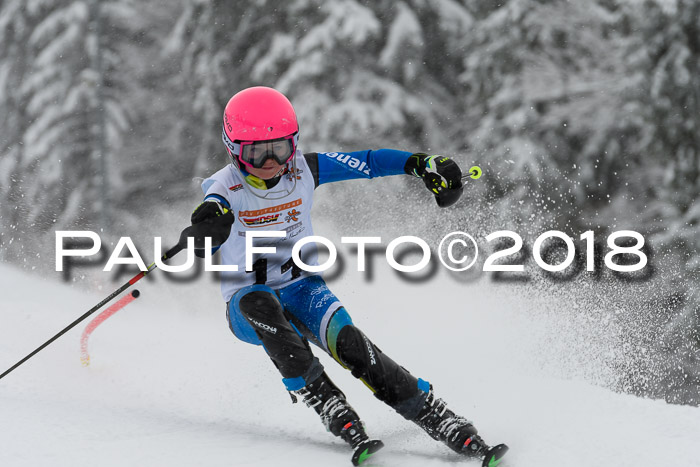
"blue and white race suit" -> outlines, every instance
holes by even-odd
[[[356,369],[364,367],[362,380],[382,399],[407,418],[414,417],[422,406],[430,386],[426,381],[416,378],[385,355],[357,329],[340,301],[328,288],[320,275],[303,271],[295,266],[290,255],[295,242],[313,234],[310,215],[314,189],[324,183],[361,178],[367,179],[405,173],[406,162],[413,153],[387,149],[343,153],[339,152],[298,154],[296,170],[288,170],[272,188],[253,186],[249,175],[229,165],[205,180],[202,185],[206,200],[215,200],[232,210],[235,219],[229,238],[220,247],[222,265],[238,265],[238,271],[222,273],[221,292],[227,304],[227,314],[230,328],[240,340],[261,346],[261,339],[269,339],[264,347],[283,375],[284,384],[290,392],[303,388],[323,372],[323,366],[303,348],[297,335],[316,344],[344,366],[353,367],[348,358],[357,356]],[[286,234],[280,238],[255,238],[255,247],[275,247],[275,252],[255,255],[252,272],[245,272],[245,237],[248,232],[280,231]],[[317,265],[315,244],[309,243],[301,251],[301,257],[306,265]],[[260,305],[254,305],[256,319],[241,310],[244,300],[250,305],[251,296],[261,300]],[[275,310],[283,310],[284,317],[274,310],[275,321],[257,307],[271,306]],[[286,194],[275,199],[262,198],[272,191]],[[292,337],[280,343],[279,336],[285,332]],[[291,348],[296,348],[300,354],[290,356]],[[301,369],[298,363],[303,356],[305,363]],[[253,184],[260,184],[260,179],[252,179]],[[265,323],[267,315],[272,319]]]

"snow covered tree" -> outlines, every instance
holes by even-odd
[[[26,2],[12,1],[2,4],[2,35],[11,35],[11,45],[2,58],[2,100],[8,111],[5,118],[12,123],[3,129],[3,139],[9,138],[2,148],[0,160],[5,178],[0,181],[0,189],[13,203],[2,205],[3,225],[33,238],[50,229],[74,226],[79,222],[82,229],[97,226],[96,217],[103,207],[99,201],[103,187],[98,175],[99,157],[106,156],[100,148],[107,146],[115,150],[128,126],[128,111],[121,97],[126,79],[117,75],[123,64],[121,44],[126,34],[133,34],[138,24],[131,0],[121,0],[98,5],[95,1],[31,0]],[[120,177],[117,165],[107,164],[111,184],[119,188]],[[98,10],[103,27],[102,36],[95,30]],[[104,57],[99,65],[98,52]],[[104,135],[100,130],[104,118]]]
[[[622,38],[614,32],[616,17],[613,11],[599,2],[567,2],[555,0],[509,0],[496,7],[473,6],[478,20],[466,43],[465,71],[459,79],[468,89],[466,107],[469,111],[468,122],[475,130],[465,135],[464,142],[497,176],[488,178],[491,195],[496,199],[528,201],[521,209],[521,221],[528,221],[532,215],[563,225],[576,221],[584,204],[590,207],[607,203],[619,184],[614,175],[624,166],[626,155],[621,152],[626,136],[624,108],[620,104],[620,94],[626,85],[624,68],[620,61]]]
[[[25,109],[19,91],[23,76],[28,66],[27,42],[31,26],[31,19],[26,9],[26,2],[19,0],[9,0],[0,4],[0,41],[3,45],[0,49],[0,199],[4,200],[0,206],[0,258],[9,257],[8,251],[19,237],[26,234],[26,226],[22,224],[26,209],[20,208],[22,200],[21,185],[23,180],[21,171],[22,137],[28,123],[25,113]]]
[[[624,4],[622,11],[626,22],[636,33],[627,50],[626,61],[635,88],[628,96],[636,105],[640,131],[632,146],[640,157],[635,173],[634,194],[641,202],[636,203],[654,242],[664,251],[663,276],[670,301],[658,310],[662,318],[661,346],[663,351],[656,363],[662,375],[648,393],[677,402],[700,404],[700,293],[697,284],[700,279],[700,205],[698,201],[700,194],[700,39],[700,2],[689,0],[668,2],[649,0],[640,5],[635,2]]]
[[[452,2],[362,2],[348,1],[322,2],[304,1],[295,3],[289,15],[296,20],[276,34],[269,43],[261,43],[251,51],[252,76],[258,80],[272,82],[283,91],[297,97],[306,133],[322,147],[394,146],[445,150],[450,128],[441,128],[457,111],[453,104],[459,88],[454,85],[454,75],[460,71],[459,52],[444,47],[459,47],[459,37],[467,32],[472,20],[467,11]]]
[[[626,389],[683,403],[697,403],[700,363],[696,356],[700,345],[697,283],[700,261],[698,253],[698,128],[700,75],[698,67],[700,4],[694,1],[620,1],[568,2],[553,0],[509,0],[498,5],[482,2],[467,3],[476,23],[466,42],[465,72],[459,78],[468,89],[465,108],[471,110],[465,123],[475,131],[466,133],[462,143],[486,164],[488,188],[484,195],[491,199],[501,223],[517,222],[524,226],[551,227],[577,232],[590,226],[595,228],[636,227],[659,249],[655,263],[665,272],[654,280],[655,290],[667,297],[635,318],[657,327],[639,333],[655,351],[646,370],[654,376],[626,383]]]

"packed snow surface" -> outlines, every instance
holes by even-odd
[[[0,382],[0,466],[305,466],[351,466],[349,448],[324,430],[315,413],[300,403],[293,405],[276,371],[261,349],[236,340],[227,327],[225,309],[214,280],[210,276],[195,283],[175,284],[158,271],[137,284],[142,296],[102,324],[90,338],[91,365],[84,367],[80,364],[79,339],[88,319]],[[495,284],[486,277],[464,284],[442,275],[420,284],[405,282],[384,265],[378,264],[371,279],[349,268],[330,285],[362,329],[388,354],[416,375],[433,382],[437,393],[457,412],[473,420],[488,443],[507,442],[511,449],[504,467],[625,466],[700,466],[700,409],[616,393],[604,387],[612,374],[606,363],[612,350],[582,324],[573,325],[563,303],[562,314],[536,312],[547,299],[516,285]],[[30,275],[0,264],[3,287],[0,314],[0,368],[2,372],[117,288],[127,277],[91,291]],[[318,351],[330,374],[365,421],[370,434],[387,445],[367,466],[416,466],[479,465],[456,456],[374,398],[358,380]]]

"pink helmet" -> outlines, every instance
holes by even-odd
[[[299,128],[295,112],[291,103],[283,94],[272,88],[259,86],[245,89],[234,95],[227,104],[224,112],[222,137],[233,162],[256,168],[260,168],[269,157],[281,164],[288,162],[294,155],[298,139]]]

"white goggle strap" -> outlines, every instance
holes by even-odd
[[[230,140],[230,139],[226,133],[225,128],[222,128],[222,139],[224,143],[232,154],[235,154],[236,156],[240,156],[241,152],[241,145]]]

